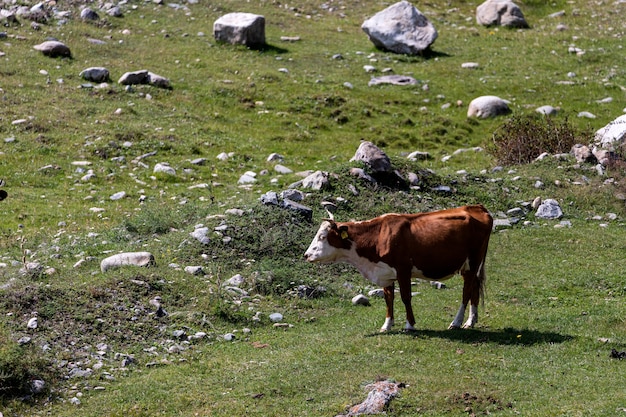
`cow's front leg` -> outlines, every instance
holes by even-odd
[[[412,308],[411,299],[412,301],[411,284],[410,273],[401,278],[399,275],[398,280],[400,291],[401,298],[405,307],[406,313],[406,319],[405,330],[414,331],[415,320]]]
[[[394,309],[393,305],[394,301],[394,297],[395,287],[393,283],[391,285],[383,288],[384,297],[386,304],[386,318],[384,323],[379,332],[385,332],[390,331],[394,323]]]
[[[467,305],[462,303],[454,319],[449,326],[448,329],[457,329],[461,328],[465,314],[466,306]]]

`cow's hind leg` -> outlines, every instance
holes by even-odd
[[[384,323],[380,330],[381,332],[385,332],[390,331],[394,323],[394,306],[393,308],[395,287],[393,283],[392,285],[388,286],[383,289],[385,302],[386,302],[386,318]]]
[[[473,328],[478,320],[478,305],[480,297],[480,283],[475,273],[469,271],[463,273],[464,284],[463,291],[462,302],[456,315],[452,323],[450,324],[449,329],[468,328]],[[463,322],[468,302],[470,305],[470,311],[468,319],[464,324]]]
[[[400,291],[401,298],[405,307],[406,313],[406,319],[405,330],[414,331],[415,320],[412,308],[411,299],[412,301],[411,285],[410,274],[404,279],[398,279]]]

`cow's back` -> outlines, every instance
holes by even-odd
[[[487,210],[482,205],[474,205],[433,212],[404,215],[400,215],[391,223],[395,229],[395,235],[386,236],[381,233],[379,246],[389,248],[385,257],[390,263],[399,265],[410,261],[414,269],[418,270],[423,277],[436,280],[449,277],[460,271],[470,258],[479,258],[486,250],[492,227],[493,219]]]

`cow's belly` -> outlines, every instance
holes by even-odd
[[[447,266],[439,269],[434,269],[428,274],[421,270],[416,267],[413,267],[412,272],[412,277],[421,279],[439,281],[444,281],[460,273],[462,273],[469,269],[469,259],[467,259],[457,268],[451,268]]]
[[[359,266],[357,268],[366,279],[380,287],[386,287],[392,285],[397,278],[397,274],[396,269],[383,262],[372,262],[361,258]]]

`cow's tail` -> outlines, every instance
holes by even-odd
[[[481,305],[484,309],[484,301],[486,293],[486,283],[487,277],[486,275],[485,266],[490,235],[487,235],[487,238],[485,240],[481,249],[481,258],[480,256],[481,261],[477,275],[479,287],[479,296]]]

